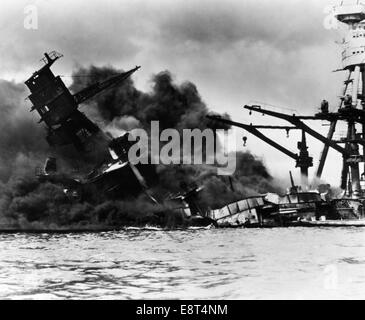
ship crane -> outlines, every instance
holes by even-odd
[[[326,118],[314,116],[298,116],[294,114],[290,115],[274,111],[264,109],[260,106],[256,105],[251,106],[245,105],[244,108],[249,110],[271,116],[287,121],[293,124],[297,128],[302,130],[306,132],[310,135],[333,148],[342,154],[348,155],[348,153],[344,148],[340,146],[336,143],[320,134],[305,124],[302,120],[322,120]]]
[[[343,160],[343,166],[341,178],[341,188],[346,189],[348,185],[348,178],[349,168],[351,168],[351,190],[360,192],[360,179],[355,177],[359,177],[358,164],[363,161],[363,157],[359,155],[357,144],[364,144],[365,140],[363,139],[358,139],[355,130],[355,123],[358,122],[363,123],[364,116],[362,110],[358,110],[360,113],[352,113],[351,104],[351,100],[349,97],[345,97],[343,110],[337,113],[329,113],[325,112],[319,113],[313,116],[302,116],[290,115],[263,109],[261,106],[246,106],[243,108],[253,111],[268,115],[288,121],[320,141],[324,143],[325,146],[331,147],[342,154]],[[326,120],[332,123],[342,120],[346,121],[351,124],[351,131],[348,131],[347,138],[337,141],[325,137],[320,134],[306,125],[302,120]],[[339,143],[345,143],[345,147],[340,146]]]
[[[296,161],[296,167],[300,168],[301,175],[303,184],[306,185],[308,184],[308,169],[313,166],[313,158],[309,156],[305,133],[302,129],[302,139],[298,143],[299,154],[294,153],[271,139],[258,130],[259,129],[285,130],[288,134],[290,130],[297,130],[300,128],[293,126],[274,126],[245,124],[236,122],[216,116],[207,116],[209,119],[221,122],[225,124],[241,128],[249,132],[268,144]]]

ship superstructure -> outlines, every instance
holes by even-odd
[[[46,139],[51,146],[62,146],[72,144],[80,151],[91,151],[96,150],[95,146],[91,146],[97,141],[106,145],[111,139],[101,132],[99,127],[78,110],[79,105],[107,88],[120,84],[132,75],[136,71],[141,67],[137,67],[126,72],[119,74],[108,79],[103,82],[97,82],[74,94],[71,93],[62,80],[60,76],[55,76],[50,68],[63,55],[55,51],[49,53],[45,53],[43,58],[44,66],[34,73],[25,83],[31,92],[28,98],[32,104],[31,111],[37,111],[40,116],[39,122],[43,122],[47,127],[47,135]]]
[[[346,2],[342,1],[338,6],[334,7],[334,16],[346,31],[346,35],[342,42],[341,68],[337,70],[346,73],[343,87],[338,104],[332,112],[327,101],[323,100],[320,105],[320,112],[307,116],[277,112],[263,105],[247,105],[243,106],[251,113],[256,112],[289,122],[292,126],[270,126],[247,124],[240,123],[214,116],[209,118],[234,126],[239,127],[254,135],[296,161],[296,167],[300,167],[302,179],[302,185],[307,186],[308,167],[313,166],[313,159],[309,154],[305,135],[309,135],[323,143],[323,148],[316,171],[316,176],[321,179],[329,149],[331,148],[341,154],[342,158],[341,186],[343,193],[340,199],[333,199],[334,208],[340,213],[339,218],[357,218],[364,217],[365,188],[365,64],[365,4],[359,1]],[[299,153],[295,153],[289,150],[262,133],[259,129],[287,130],[302,130],[302,139],[298,144]],[[326,136],[321,134],[306,124],[306,120],[315,120],[329,122],[329,130]],[[340,122],[346,125],[346,131],[345,135],[335,139],[336,128]],[[244,144],[248,138],[244,136]]]
[[[79,110],[79,105],[104,90],[113,86],[121,84],[141,67],[137,66],[129,71],[112,76],[104,81],[95,83],[74,94],[66,87],[60,76],[55,76],[50,68],[62,55],[55,51],[44,54],[44,65],[29,78],[25,83],[31,92],[28,98],[32,103],[31,111],[37,111],[40,116],[39,123],[45,123],[47,130],[47,141],[55,154],[57,148],[69,145],[73,145],[81,156],[86,154],[93,160],[91,164],[93,170],[82,174],[80,178],[71,177],[57,170],[56,160],[53,156],[47,159],[44,169],[37,170],[37,176],[42,181],[48,181],[62,185],[66,193],[74,198],[79,198],[91,190],[92,197],[96,199],[96,195],[119,198],[146,193],[154,203],[155,199],[147,191],[148,187],[143,172],[147,168],[131,164],[128,158],[128,151],[134,142],[129,138],[130,132],[125,132],[122,136],[114,138],[104,133],[98,126]]]
[[[330,126],[327,138],[332,140],[336,129],[336,125],[339,120],[345,121],[347,125],[347,135],[336,142],[343,144],[348,153],[343,155],[343,165],[341,179],[341,188],[347,191],[347,196],[354,198],[364,197],[364,190],[360,178],[364,175],[365,135],[365,61],[365,6],[358,1],[346,4],[342,1],[340,6],[334,7],[334,14],[336,19],[341,23],[346,25],[348,30],[342,44],[343,48],[342,55],[342,70],[348,74],[344,83],[343,91],[340,100],[337,113],[328,114],[328,118]],[[316,174],[320,178],[322,174],[328,152],[329,146],[325,145],[321,155],[319,164]],[[326,114],[326,110],[322,110],[322,114]],[[360,148],[362,149],[361,155]]]

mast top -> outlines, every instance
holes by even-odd
[[[334,9],[334,15],[336,19],[343,23],[350,25],[352,25],[360,22],[365,19],[365,6],[358,0],[350,4],[343,4],[343,0],[340,6],[336,6]]]

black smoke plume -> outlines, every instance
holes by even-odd
[[[137,225],[149,223],[174,225],[172,220],[182,222],[181,217],[174,216],[168,205],[153,205],[143,195],[138,198],[119,201],[106,200],[96,204],[87,202],[71,201],[65,195],[61,187],[50,183],[41,183],[35,178],[34,171],[35,167],[42,164],[47,156],[56,154],[65,165],[71,167],[75,161],[88,161],[76,153],[52,150],[45,141],[45,128],[37,122],[37,117],[29,112],[23,101],[27,94],[24,85],[2,80],[0,84],[0,108],[1,122],[0,155],[1,159],[0,172],[0,223],[14,225],[20,228],[49,228],[93,226],[101,227],[106,226]],[[210,112],[193,83],[187,82],[176,84],[170,72],[164,71],[153,76],[151,92],[143,92],[137,89],[131,79],[100,94],[80,108],[84,112],[104,130],[115,131],[116,136],[121,130],[130,130],[137,127],[148,129],[151,121],[158,120],[160,124],[160,131],[166,128],[185,129],[227,129],[205,118]],[[200,198],[206,209],[213,209],[244,197],[277,190],[269,173],[261,161],[248,153],[238,153],[237,158],[237,169],[232,177],[216,176],[216,167],[205,165],[158,165],[156,169],[158,178],[151,191],[156,198],[162,202],[169,195],[187,190],[192,184],[205,186]],[[73,75],[73,82],[70,89],[75,92],[97,81],[101,81],[121,71],[110,67],[92,67],[76,70]]]
[[[129,117],[129,120],[135,119],[135,126],[140,126],[148,130],[151,121],[159,121],[161,130],[168,128],[183,129],[205,128],[226,129],[226,126],[219,125],[207,119],[206,115],[210,113],[207,107],[201,98],[195,85],[190,82],[185,82],[180,85],[175,84],[170,71],[164,71],[157,74],[152,77],[152,90],[148,93],[142,92],[135,88],[133,82],[130,78],[122,85],[102,93],[95,97],[85,110],[86,113],[97,114],[100,120],[107,124],[121,118]],[[97,81],[102,81],[115,74],[121,71],[110,67],[99,68],[94,66],[87,68],[82,68],[73,73],[73,83],[70,89],[75,92]],[[127,126],[120,128],[127,130],[131,128]]]

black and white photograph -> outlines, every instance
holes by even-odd
[[[187,319],[197,316],[232,319],[233,307],[228,301],[279,300],[365,300],[365,0],[1,0],[0,5],[0,300],[98,300],[135,301],[129,307],[134,319],[165,318]]]

